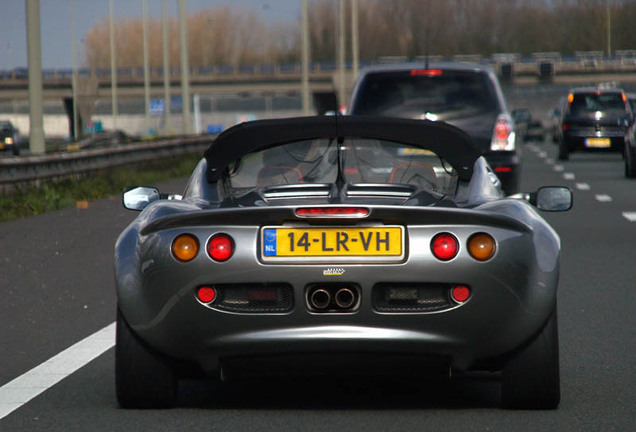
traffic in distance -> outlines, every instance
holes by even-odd
[[[0,151],[5,152],[10,152],[13,156],[17,156],[20,154],[19,141],[19,132],[10,121],[6,120],[0,120]]]
[[[526,108],[509,111],[495,72],[487,67],[416,63],[364,70],[354,90],[347,115],[296,118],[243,123],[225,131],[209,148],[182,193],[163,193],[154,188],[133,186],[123,195],[125,207],[142,213],[119,237],[115,257],[118,300],[115,380],[119,405],[126,408],[155,408],[175,406],[179,379],[210,378],[229,381],[252,374],[257,365],[268,365],[268,374],[306,373],[308,363],[316,373],[366,375],[397,361],[390,373],[419,369],[422,374],[458,374],[481,371],[495,374],[501,381],[501,407],[517,409],[557,409],[560,399],[559,346],[556,297],[559,274],[560,238],[539,213],[569,211],[573,200],[569,188],[549,186],[532,191],[518,191],[523,142],[542,141],[546,131]],[[630,95],[615,87],[572,88],[556,112],[553,133],[561,159],[573,152],[621,152],[625,160],[625,176],[634,177],[634,117]],[[319,361],[325,355],[337,360],[337,371]],[[505,268],[521,264],[526,273],[511,275]],[[475,324],[447,338],[464,321]],[[480,336],[485,329],[494,338],[486,345]],[[150,287],[162,286],[161,295],[149,295]],[[271,359],[283,359],[285,367],[277,370]],[[184,332],[190,337],[173,339]],[[494,291],[491,278],[498,280]]]

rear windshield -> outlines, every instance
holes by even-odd
[[[418,119],[443,120],[494,111],[499,109],[496,95],[487,74],[468,71],[415,70],[411,71],[371,73],[365,76],[356,94],[352,113],[359,115],[377,115]]]
[[[601,91],[596,93],[576,93],[573,95],[573,99],[570,105],[570,112],[574,114],[595,112],[602,111],[616,111],[625,112],[627,108],[622,93],[614,92],[602,93]]]
[[[448,162],[429,150],[389,141],[354,138],[349,138],[340,143],[330,139],[320,139],[287,144],[252,153],[233,164],[230,168],[229,182],[232,189],[239,195],[249,189],[288,184],[319,183],[335,183],[339,181],[351,184],[407,184],[435,195],[445,195],[453,193],[457,184],[457,173]]]

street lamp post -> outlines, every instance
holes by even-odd
[[[170,98],[170,74],[169,51],[168,44],[169,34],[167,12],[167,0],[162,0],[162,38],[163,60],[164,99],[164,103],[165,127],[166,131],[170,131],[170,113],[171,109]]]
[[[338,56],[337,54],[338,72],[338,99],[339,109],[344,107],[346,95],[345,70],[345,0],[339,0],[338,25],[338,43],[337,48]]]
[[[302,109],[303,115],[307,116],[310,112],[309,95],[309,43],[308,20],[308,11],[307,0],[302,0],[301,26],[302,36],[302,81],[301,85],[302,89]]]
[[[144,88],[145,110],[145,129],[150,130],[150,112],[149,108],[150,102],[150,87],[149,66],[148,43],[148,0],[142,0],[142,21],[143,43],[143,56],[144,78]]]
[[[71,30],[72,70],[72,99],[73,121],[73,140],[76,141],[79,139],[78,130],[78,124],[79,120],[77,98],[78,85],[77,78],[77,55],[75,31],[75,1],[72,0],[70,4],[71,8]]]
[[[110,49],[111,71],[111,92],[112,114],[112,126],[115,131],[117,128],[118,107],[117,92],[116,56],[115,39],[114,13],[113,0],[110,0],[109,5],[109,17]]]
[[[184,127],[184,133],[188,134],[192,132],[190,101],[189,74],[188,50],[187,43],[187,17],[186,0],[179,0],[179,30],[180,52],[181,78],[182,100],[182,108]]]
[[[611,11],[610,7],[609,0],[607,0],[606,3],[606,7],[607,27],[606,25],[607,33],[607,55],[609,61],[611,54]]]
[[[351,7],[351,23],[352,53],[352,73],[355,81],[357,77],[359,68],[359,15],[358,0],[352,0]]]

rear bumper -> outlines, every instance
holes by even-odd
[[[206,308],[190,298],[185,298],[171,309],[161,321],[151,327],[145,325],[135,326],[138,335],[156,349],[172,357],[196,363],[209,375],[215,375],[224,361],[279,357],[293,357],[301,359],[306,363],[320,363],[320,358],[331,357],[360,356],[370,358],[377,355],[434,359],[458,370],[468,370],[478,360],[497,358],[519,347],[541,328],[555,304],[553,299],[546,298],[531,305],[529,310],[518,301],[517,295],[510,287],[496,286],[493,280],[493,286],[474,287],[474,298],[462,306],[445,312],[429,314],[380,314],[364,306],[355,314],[310,314],[301,297],[292,313],[283,315],[244,315],[223,313]],[[363,294],[363,304],[370,297]]]
[[[231,235],[237,246],[231,259],[220,264],[202,253],[188,263],[177,262],[169,253],[169,246],[181,228],[168,229],[147,235],[134,247],[127,247],[115,256],[119,309],[134,332],[153,348],[166,355],[197,364],[210,375],[218,373],[221,364],[229,359],[263,358],[283,356],[313,357],[359,355],[379,355],[444,358],[456,370],[468,370],[479,360],[497,358],[519,347],[536,335],[555,309],[560,245],[557,234],[539,219],[531,217],[534,213],[528,205],[516,200],[503,201],[486,207],[484,212],[450,209],[426,210],[399,208],[401,220],[408,220],[404,259],[400,262],[376,263],[269,263],[259,259],[259,226],[187,227],[204,245],[211,232],[221,230]],[[291,295],[290,305],[282,310],[241,312],[217,309],[199,302],[196,297],[197,287],[254,284],[288,285]],[[464,285],[470,288],[470,297],[462,304],[454,303],[439,309],[413,312],[395,308],[387,313],[375,294],[382,285],[417,284]],[[355,310],[318,313],[309,306],[310,287],[317,285],[355,286],[358,294]],[[477,232],[488,232],[497,242],[495,255],[485,263],[476,260],[467,252],[467,241]],[[437,259],[431,253],[431,241],[441,230],[457,237],[460,246],[456,256],[445,263]],[[498,206],[507,208],[516,218],[497,216]],[[375,208],[378,216],[393,209]],[[417,295],[418,301],[432,298]],[[453,217],[463,221],[449,224]],[[126,244],[121,238],[118,247]]]
[[[563,142],[567,147],[569,152],[580,151],[597,151],[622,152],[624,151],[625,139],[624,131],[616,131],[615,133],[603,135],[591,135],[573,130],[563,134]],[[604,138],[610,140],[610,145],[607,147],[594,147],[587,144],[587,140],[591,138],[592,139]]]
[[[339,265],[342,276],[323,276],[324,266],[264,265],[248,271],[242,266],[225,265],[222,274],[195,275],[185,266],[181,272],[166,266],[158,266],[139,291],[127,299],[120,294],[120,310],[139,337],[161,352],[172,357],[196,363],[210,375],[217,374],[221,363],[228,359],[260,358],[284,355],[308,358],[329,355],[391,355],[446,359],[446,363],[458,370],[468,370],[477,360],[496,358],[517,348],[534,336],[547,320],[555,304],[559,261],[543,262],[550,253],[528,259],[528,250],[534,249],[531,244],[520,245],[518,235],[506,241],[500,241],[498,255],[501,259],[486,263],[479,263],[466,257],[464,251],[453,261],[443,264],[427,262],[416,256],[419,252],[412,251],[412,261],[393,265]],[[262,282],[284,281],[293,287],[293,307],[286,313],[231,313],[212,309],[198,302],[195,297],[196,287],[215,279],[229,283],[239,283],[256,274]],[[414,281],[470,285],[471,296],[465,303],[441,311],[425,312],[386,313],[378,311],[373,294],[376,284],[391,282],[402,283]],[[360,290],[359,307],[352,313],[314,313],[307,303],[307,286],[317,283],[338,283],[356,283]]]

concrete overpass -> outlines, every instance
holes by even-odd
[[[534,62],[491,62],[492,66],[497,70],[504,84],[509,87],[531,87],[540,85],[563,86],[593,85],[603,82],[617,82],[632,89],[636,88],[636,63],[614,62],[593,63],[554,61],[548,74],[542,75],[541,65],[543,60]],[[301,76],[300,67],[283,68],[274,66],[266,68],[258,67],[226,69],[194,69],[190,79],[191,92],[206,97],[229,95],[263,95],[299,95],[301,91]],[[66,130],[72,129],[72,70],[43,71],[43,99],[58,105],[65,104],[66,113],[54,120],[49,116],[45,121],[47,131],[56,130],[53,135],[66,135]],[[130,119],[129,132],[145,130],[148,122],[143,120],[144,81],[142,69],[119,69],[118,75],[117,92],[120,103],[141,103],[138,118]],[[79,109],[94,106],[97,100],[109,105],[111,95],[110,71],[79,69],[78,90]],[[315,111],[319,113],[339,105],[336,100],[338,74],[334,67],[324,68],[313,66],[310,75],[310,90],[313,95]],[[0,74],[0,101],[17,101],[23,103],[28,100],[28,81],[26,73]],[[150,97],[154,99],[164,99],[163,77],[158,70],[153,70],[151,74]],[[220,119],[223,113],[203,118],[203,124],[216,123],[230,124],[235,120],[229,117]],[[180,76],[172,75],[170,82],[171,96],[181,96]],[[28,131],[27,117],[14,115],[22,131]],[[353,74],[349,70],[345,76],[349,94],[354,81]],[[97,117],[108,129],[110,120],[103,114]],[[83,118],[94,119],[92,108],[88,108]],[[151,122],[153,128],[161,127],[155,116]],[[483,59],[460,59],[456,61],[470,61],[484,63]]]
[[[243,75],[221,76],[196,76],[190,79],[190,85],[194,92],[219,94],[256,93],[277,93],[300,92],[301,88],[301,76],[296,74],[288,75]],[[47,78],[43,78],[43,98],[48,100],[68,98],[72,97],[72,76]],[[0,99],[13,100],[25,100],[28,95],[28,81],[25,77],[0,80]],[[85,84],[92,95],[98,98],[109,98],[111,93],[111,82],[109,76],[91,75],[80,75],[79,80],[89,84]],[[135,98],[144,97],[144,82],[143,77],[118,77],[117,88],[118,96]],[[316,93],[331,92],[335,91],[335,82],[336,78],[333,73],[311,74],[309,82],[311,92]],[[150,83],[150,92],[152,97],[163,97],[163,76],[153,76]],[[173,77],[170,81],[171,92],[179,96],[181,83],[179,77]]]
[[[475,56],[456,56],[458,61],[490,64],[499,74],[503,81],[521,85],[531,85],[548,83],[577,85],[611,81],[636,83],[636,63],[615,60],[590,63],[586,61],[563,61],[559,58],[538,58],[531,62],[509,61],[497,57],[488,60]],[[209,94],[236,94],[295,93],[301,91],[301,76],[300,65],[291,65],[284,67],[276,65],[256,66],[238,67],[191,68],[190,85],[194,93]],[[87,93],[99,99],[109,98],[111,94],[110,70],[82,68],[78,70],[80,85],[79,93]],[[72,69],[43,71],[43,98],[48,100],[72,97]],[[28,82],[26,71],[4,71],[0,76],[0,100],[27,100]],[[117,76],[117,94],[122,97],[138,98],[144,96],[144,77],[142,68],[119,68]],[[334,66],[312,65],[309,81],[312,94],[335,92],[338,85],[338,73]],[[163,97],[163,76],[160,69],[150,72],[150,87],[151,97]],[[181,82],[178,73],[172,73],[170,80],[171,93],[180,95]],[[346,88],[350,91],[354,81],[351,71],[345,73]],[[400,56],[383,62],[407,60]],[[546,70],[541,68],[549,66]]]

